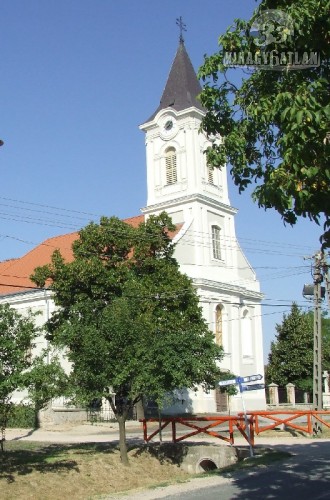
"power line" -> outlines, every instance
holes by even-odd
[[[9,201],[23,205],[33,206],[42,208],[43,210],[31,209],[25,207],[2,204],[0,205],[9,206],[22,210],[21,209],[44,213],[61,217],[83,220],[87,218],[80,215],[96,217],[101,217],[101,215],[90,212],[85,212],[80,210],[63,208],[61,207],[27,201],[4,197],[0,197],[1,200]],[[239,238],[239,242],[245,242],[249,244],[256,243],[259,245],[283,248],[303,249],[310,248],[310,246],[293,244],[275,241],[268,241],[249,238]],[[26,220],[25,216],[20,220],[16,218],[20,216],[16,214],[2,214],[7,216],[7,220],[13,220],[20,222],[33,223],[31,220],[37,224],[41,224],[43,220],[39,218]],[[187,232],[191,235],[194,235],[193,243],[195,244],[196,237],[199,236],[202,238],[210,239],[211,235],[207,232],[197,231],[190,228]],[[237,244],[237,238],[235,237],[222,236],[223,243],[226,243],[226,247],[231,248],[228,244],[230,242]],[[60,223],[57,227],[65,228],[67,227],[76,229],[78,226],[66,225],[61,220]],[[58,221],[45,219],[45,225],[50,225],[49,221],[54,225],[58,224]],[[250,251],[264,252],[264,250],[259,248],[244,248]],[[57,213],[49,212],[44,210],[45,209],[57,210]],[[79,214],[79,216],[73,216],[67,214]],[[16,217],[9,218],[10,215],[15,215]],[[279,253],[275,249],[273,253]],[[66,212],[64,213],[58,213],[59,212]],[[266,251],[269,253],[269,249]]]
[[[100,216],[102,215],[89,212],[86,212],[73,209],[62,208],[57,206],[53,206],[45,204],[38,203],[26,201],[24,200],[19,200],[0,196],[0,199],[13,202],[35,206],[57,210],[65,212],[77,213],[78,214],[95,216],[96,217],[102,217]]]
[[[11,217],[3,217],[2,218],[0,214],[0,218],[7,220],[13,220],[26,223],[42,225],[50,227],[58,227],[64,229],[68,229],[76,231],[79,231],[81,228],[76,225],[68,224],[64,222],[49,219],[33,218],[26,216],[24,218],[18,219]],[[182,240],[183,244],[188,246],[211,249],[212,247],[212,241],[209,234],[209,241],[199,242],[192,238],[190,239],[186,238]],[[251,252],[271,254],[278,256],[296,257],[302,255],[289,253],[289,254],[282,253],[275,250],[272,252],[267,249],[253,248],[247,248]],[[231,239],[236,244],[232,245],[224,243],[223,251],[240,249],[239,242],[235,239]],[[6,235],[6,237],[30,244],[34,244],[37,245],[37,243],[28,241],[18,238],[12,236]],[[121,235],[120,231],[116,230],[115,233],[119,236]],[[146,235],[143,237],[150,238]],[[45,243],[40,243],[38,244],[42,245]],[[152,239],[152,236],[149,237]],[[250,268],[252,269],[252,265]]]

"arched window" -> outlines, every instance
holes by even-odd
[[[220,240],[221,232],[220,227],[213,225],[212,228],[212,242],[213,258],[220,260],[221,260],[221,244]]]
[[[223,344],[223,332],[222,309],[221,305],[217,305],[215,313],[215,338],[216,342],[219,346]]]
[[[175,184],[177,181],[177,159],[176,152],[175,148],[171,147],[166,150],[165,156],[166,174],[166,184],[168,185]]]

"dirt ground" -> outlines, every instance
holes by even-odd
[[[21,442],[35,442],[63,444],[88,443],[111,443],[114,447],[118,442],[118,427],[116,423],[105,423],[103,424],[92,424],[50,426],[36,430],[30,429],[8,429],[6,433],[6,441]],[[216,477],[183,478],[183,483],[178,483],[167,486],[159,486],[155,489],[136,489],[126,493],[112,492],[110,487],[107,494],[88,496],[89,499],[134,500],[150,500],[159,499],[171,495],[175,495],[195,489],[204,485],[206,480],[208,486],[225,484],[223,483],[234,480],[229,477]],[[293,437],[283,433],[278,433],[273,437],[256,436],[256,449],[262,446],[273,447],[279,450],[282,446],[287,450],[293,449],[295,454],[299,454],[299,450],[304,448],[302,445],[315,443],[315,439],[307,437]],[[129,444],[143,444],[143,431],[141,422],[127,422],[127,437]],[[195,436],[188,440],[196,442],[217,442],[227,447],[228,444],[202,434],[201,437]],[[241,437],[236,437],[235,445],[247,447],[247,442]],[[171,433],[168,431],[163,433],[163,441],[171,440]],[[102,469],[107,465],[111,478],[113,465],[103,462]],[[52,499],[57,497],[51,495],[39,497],[43,499]],[[318,442],[325,441],[330,444],[330,440],[317,438]],[[159,439],[156,435],[153,441],[157,443]],[[75,475],[72,471],[72,478],[73,482]],[[138,468],[135,475],[139,475]],[[148,427],[149,432],[153,429]],[[155,429],[158,424],[154,424]]]

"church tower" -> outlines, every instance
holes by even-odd
[[[146,217],[165,211],[172,217],[173,222],[181,227],[175,238],[175,255],[180,265],[180,269],[192,279],[199,295],[204,316],[215,335],[215,341],[223,346],[225,354],[221,367],[225,370],[239,376],[263,373],[263,357],[260,301],[262,297],[256,275],[244,255],[236,239],[234,218],[237,211],[229,202],[226,168],[212,169],[207,165],[205,150],[213,144],[200,129],[205,112],[198,98],[201,87],[181,37],[158,108],[140,127],[146,134],[147,181],[147,206],[142,210]],[[197,393],[182,395],[178,406],[173,408],[173,413],[188,411],[197,413],[242,410],[239,398],[233,397],[231,401],[217,389],[213,394]],[[265,405],[264,390],[247,394],[247,405],[249,409],[262,409]]]

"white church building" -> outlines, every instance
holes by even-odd
[[[237,210],[229,202],[226,168],[212,170],[208,167],[204,151],[213,144],[199,129],[205,112],[198,98],[201,88],[185,47],[181,39],[158,108],[140,127],[145,134],[147,177],[147,203],[141,214],[125,221],[135,226],[151,215],[166,211],[181,228],[175,237],[176,247],[175,256],[179,263],[181,271],[191,278],[199,296],[204,316],[215,335],[215,341],[222,345],[225,353],[221,365],[224,371],[228,371],[238,376],[244,376],[264,373],[260,285],[236,238],[235,229],[235,217]],[[59,249],[65,259],[72,259],[71,244],[79,235],[72,233],[48,239],[22,257],[0,263],[0,276],[7,285],[0,285],[0,303],[8,303],[22,313],[29,309],[42,312],[37,319],[41,325],[50,317],[55,308],[51,291],[36,289],[34,284],[28,278],[36,267],[48,263],[54,250]],[[235,412],[243,410],[240,395],[228,397],[218,389],[209,393],[188,391],[177,395],[178,403],[166,409],[167,413],[200,413]],[[244,398],[247,409],[265,409],[265,390],[244,392]],[[39,337],[38,350],[45,345],[44,337]],[[53,408],[59,411],[61,403],[56,401]]]

